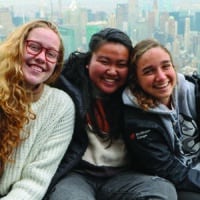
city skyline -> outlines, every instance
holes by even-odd
[[[2,40],[12,31],[14,27],[33,19],[40,18],[49,20],[56,23],[63,38],[65,49],[65,56],[67,57],[69,53],[77,49],[81,51],[87,49],[87,44],[92,34],[97,31],[105,27],[115,27],[127,33],[130,37],[134,45],[135,44],[142,39],[152,37],[158,40],[170,50],[174,56],[175,63],[179,66],[182,66],[179,69],[184,71],[194,69],[200,71],[200,61],[199,57],[200,49],[200,26],[199,22],[200,18],[200,0],[115,0],[102,0],[100,1],[84,0],[28,0],[30,1],[20,0],[14,3],[14,0],[0,0],[0,6],[1,10],[0,15],[0,39]],[[95,5],[97,9],[101,12],[96,12]],[[72,6],[71,2],[76,1]],[[106,10],[108,6],[110,10]],[[18,8],[16,13],[16,7]]]
[[[114,13],[118,3],[119,5],[120,3],[125,4],[129,2],[129,0],[28,0],[30,1],[24,0],[0,0],[0,6],[3,7],[12,7],[13,10],[15,15],[24,16],[24,15],[31,16],[36,11],[42,7],[46,10],[53,10],[54,12],[59,11],[60,11],[60,7],[64,10],[74,1],[76,1],[78,6],[84,8],[90,9],[95,12],[98,11],[103,11],[107,13],[107,14],[111,14]],[[177,10],[182,9],[184,6],[187,10],[191,10],[191,5],[199,5],[192,8],[196,7],[199,11],[200,7],[200,0],[157,0],[158,8],[162,11]],[[141,0],[139,1],[138,2],[139,8],[145,10],[145,11],[153,9],[152,8],[152,7],[154,0]]]
[[[64,10],[74,1],[76,1],[78,6],[84,8],[90,9],[95,12],[98,11],[103,11],[107,13],[107,14],[111,14],[114,13],[117,6],[117,4],[125,4],[129,2],[129,0],[28,0],[30,1],[24,0],[0,0],[0,6],[3,7],[12,7],[13,10],[15,15],[23,16],[25,15],[30,16],[35,13],[38,9],[44,8],[46,11],[51,9],[55,12],[60,11],[60,7]],[[178,10],[183,8],[184,6],[187,10],[191,10],[191,5],[196,5],[192,7],[200,10],[200,0],[157,0],[158,8],[162,11]],[[139,8],[145,10],[143,11],[151,10],[154,0],[139,0],[138,3]]]

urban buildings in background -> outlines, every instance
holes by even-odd
[[[67,57],[69,53],[75,50],[83,51],[87,51],[88,42],[92,34],[105,27],[115,27],[120,29],[128,34],[134,44],[143,39],[148,38],[154,38],[158,40],[170,50],[172,54],[179,72],[190,74],[194,71],[200,71],[200,0],[128,0],[127,3],[117,3],[113,12],[100,11],[96,11],[84,7],[80,7],[76,0],[72,0],[68,6],[63,6],[63,0],[56,0],[50,0],[48,6],[41,3],[35,11],[31,15],[25,14],[16,14],[14,7],[10,6],[8,7],[0,5],[0,40],[2,40],[16,27],[26,22],[37,18],[50,20],[57,24],[65,45],[65,56]],[[56,8],[54,5],[56,1],[57,1]]]

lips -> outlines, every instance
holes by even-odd
[[[103,78],[103,80],[104,84],[110,87],[114,87],[118,81],[118,78]]]
[[[113,83],[117,80],[113,79],[105,79],[103,80],[109,83]]]
[[[154,88],[161,89],[162,89],[166,88],[169,84],[169,82],[166,82],[166,83],[154,85]]]
[[[29,67],[33,70],[37,72],[41,72],[45,71],[43,68],[37,65],[29,65]]]

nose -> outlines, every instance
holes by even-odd
[[[110,65],[107,71],[107,74],[112,75],[116,75],[117,73],[117,67],[114,65]]]
[[[39,54],[37,54],[36,58],[41,61],[45,62],[46,60],[46,50],[44,49],[43,48]]]
[[[161,69],[158,69],[156,76],[156,80],[160,80],[158,81],[163,80],[166,78],[165,72]]]

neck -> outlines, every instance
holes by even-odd
[[[32,101],[34,102],[38,101],[42,94],[44,88],[44,84],[40,84],[38,85],[34,88],[32,90],[33,97]]]
[[[109,97],[110,96],[104,93],[100,90],[94,85],[92,85],[92,91],[93,95],[92,93],[93,97],[94,97],[98,99],[104,99]]]
[[[171,96],[166,103],[163,103],[171,110],[173,108],[173,104]]]

